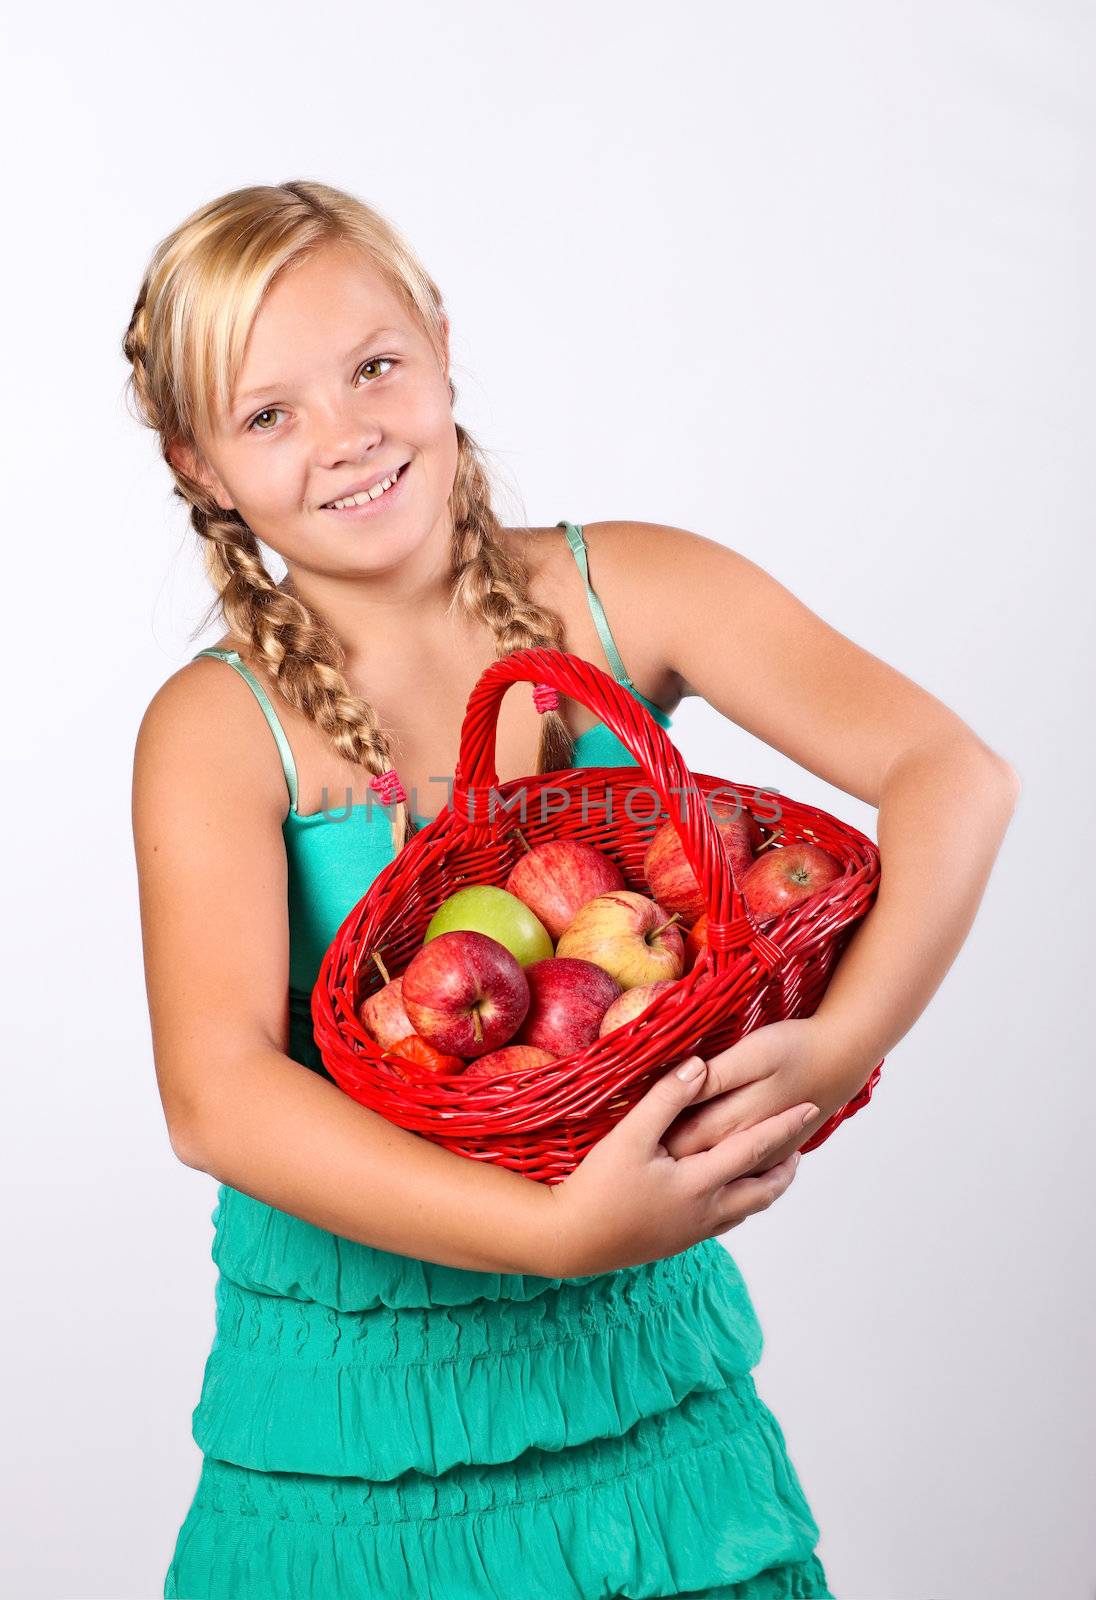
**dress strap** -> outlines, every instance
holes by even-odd
[[[567,539],[584,581],[590,610],[613,674],[617,681],[630,690],[636,692],[612,636],[602,603],[590,583],[588,553],[581,526],[561,519],[555,526],[565,528]]]
[[[277,744],[290,797],[291,808],[295,812],[297,808],[298,786],[296,769],[288,739],[271,702],[263,687],[235,650],[222,650],[212,646],[197,652],[193,659],[203,656],[210,656],[227,662],[249,683],[259,703]]]

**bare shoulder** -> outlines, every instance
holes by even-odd
[[[679,527],[627,519],[582,523],[591,582],[608,614],[615,637],[635,682],[643,678],[654,688],[651,697],[668,709],[674,709],[683,697],[694,692],[679,672],[674,610],[667,603],[667,591],[683,577],[683,563],[696,546],[712,543]]]
[[[161,685],[146,708],[137,734],[133,764],[132,817],[144,961],[157,1081],[173,1148],[185,1163],[197,1166],[209,1109],[231,1079],[234,1062],[259,1047],[285,1049],[289,945],[286,850],[281,826],[288,803],[276,745],[249,685],[225,662],[203,657],[180,668]]]
[[[204,657],[186,663],[165,680],[145,708],[136,738],[133,764],[135,817],[138,803],[163,805],[171,793],[233,793],[254,819],[266,816],[282,822],[288,809],[288,795],[277,746],[252,689],[232,667],[216,658]]]
[[[921,687],[829,624],[786,584],[749,557],[718,540],[677,526],[623,521],[593,526],[591,543],[599,540],[603,564],[651,631],[655,647],[685,696],[698,696],[737,725],[834,786],[870,804],[878,806],[885,775],[906,752],[934,741],[982,743],[957,714]],[[1000,759],[981,745],[999,768]]]
[[[642,695],[672,714],[682,698],[682,687],[674,668],[665,607],[661,597],[673,567],[672,536],[679,531],[654,524],[616,520],[581,523],[588,583],[604,610],[616,645],[632,681]],[[564,527],[507,530],[522,537],[521,550],[529,552],[530,589],[538,601],[564,618],[570,650],[607,668],[603,644],[594,620],[579,563],[580,552],[572,550]]]
[[[641,588],[647,574],[651,574],[660,582],[679,560],[689,558],[702,560],[716,552],[730,563],[746,559],[718,541],[680,526],[632,520],[620,520],[583,524],[583,530],[588,546],[603,553],[603,559],[624,581],[631,577]]]

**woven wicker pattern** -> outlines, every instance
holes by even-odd
[[[739,891],[706,800],[711,796],[733,802],[735,795],[763,820],[772,817],[773,792],[690,771],[667,735],[638,701],[595,665],[567,652],[537,647],[512,653],[485,670],[469,698],[451,804],[380,873],[344,921],[321,965],[312,996],[313,1031],[325,1065],[343,1091],[393,1122],[471,1158],[496,1162],[541,1182],[559,1182],[674,1061],[694,1052],[709,1057],[771,1020],[812,1015],[848,939],[876,897],[880,873],[878,849],[864,834],[820,809],[779,796],[781,843],[814,842],[843,864],[843,874],[809,900],[757,926]],[[542,1066],[499,1077],[444,1077],[412,1083],[397,1075],[356,1014],[366,997],[403,972],[422,944],[428,922],[440,903],[463,884],[503,884],[520,854],[548,839],[573,838],[590,844],[618,862],[628,888],[650,895],[641,867],[651,836],[669,817],[706,898],[709,949],[690,971],[661,994],[644,1014],[571,1055]],[[636,767],[568,769],[499,784],[494,762],[498,710],[507,688],[519,682],[550,685],[600,717],[636,757]],[[880,1074],[881,1061],[859,1093],[817,1130],[802,1150],[814,1149],[869,1099]]]

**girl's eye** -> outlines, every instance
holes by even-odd
[[[280,408],[265,408],[252,418],[246,431],[273,432],[274,428],[264,426],[256,428],[256,424],[263,418],[280,414]],[[359,372],[363,371],[368,367],[386,363],[390,366],[394,363],[394,358],[382,357],[373,357],[362,363]]]
[[[369,366],[375,366],[382,363],[393,364],[393,358],[381,357],[374,357],[364,362],[359,370],[360,371]]]
[[[263,427],[256,429],[255,425],[260,418],[277,414],[280,408],[267,408],[256,415],[248,426],[248,431],[273,431],[269,428]]]

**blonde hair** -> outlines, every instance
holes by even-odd
[[[217,613],[269,673],[278,692],[320,728],[341,756],[377,777],[396,765],[389,742],[370,703],[352,692],[343,674],[346,655],[328,623],[297,597],[288,575],[277,584],[265,568],[257,536],[236,510],[223,510],[208,489],[170,460],[168,449],[182,443],[201,457],[200,440],[211,435],[216,416],[228,409],[248,337],[266,292],[280,273],[331,242],[356,246],[384,276],[426,333],[441,364],[444,360],[443,303],[440,292],[396,227],[359,199],[324,184],[296,181],[274,186],[248,186],[201,206],[155,247],[122,344],[132,370],[126,382],[140,421],[158,433],[164,458],[175,479],[174,493],[188,505],[216,597],[196,633]],[[501,540],[486,463],[472,436],[454,419],[459,454],[449,504],[452,526],[450,611],[456,608],[485,624],[495,636],[498,657],[532,646],[562,647],[563,621],[530,599],[528,567]],[[574,740],[557,710],[542,715],[535,772],[542,773],[571,765]],[[392,813],[393,842],[397,853],[416,830],[407,803],[396,801]]]

